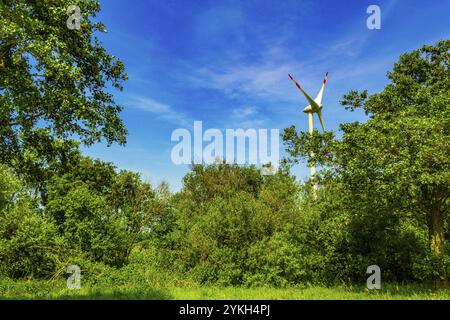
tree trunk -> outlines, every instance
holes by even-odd
[[[444,254],[444,247],[445,225],[445,221],[443,212],[437,208],[432,211],[431,214],[430,219],[429,232],[430,244],[432,252],[440,256]]]

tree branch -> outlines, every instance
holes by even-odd
[[[0,126],[17,126],[24,122],[36,120],[38,118],[46,114],[44,113],[46,112],[42,112],[35,115],[33,115],[29,117],[28,118],[21,121],[17,121],[5,123],[6,122],[0,122]]]

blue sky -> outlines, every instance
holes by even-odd
[[[120,168],[141,172],[144,179],[156,184],[163,180],[169,181],[172,190],[180,190],[182,178],[189,169],[186,165],[177,166],[172,163],[170,153],[176,143],[171,141],[171,133],[178,128],[192,129],[194,120],[202,120],[204,128],[232,129],[239,128],[275,128],[282,129],[294,124],[300,129],[307,130],[307,117],[301,111],[308,103],[288,79],[287,72],[292,73],[305,89],[313,95],[319,90],[325,72],[330,71],[329,80],[324,97],[324,119],[327,130],[338,131],[340,122],[365,121],[365,114],[346,112],[339,104],[340,97],[351,89],[367,89],[371,92],[379,92],[387,82],[386,75],[400,54],[448,37],[450,33],[450,1],[425,1],[413,0],[381,1],[349,0],[345,1],[293,0],[274,1],[262,0],[229,1],[189,0],[109,0],[102,2],[102,10],[98,18],[107,25],[108,33],[100,36],[108,51],[124,60],[129,77],[123,92],[115,92],[116,100],[124,106],[122,117],[129,131],[128,142],[125,147],[99,144],[83,150],[87,155],[112,162]],[[382,17],[381,30],[370,30],[366,27],[367,7],[372,4],[380,5]],[[309,170],[303,164],[293,170],[299,179],[307,178]]]

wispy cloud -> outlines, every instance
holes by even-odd
[[[170,105],[160,102],[148,97],[138,96],[129,97],[128,104],[131,107],[156,115],[158,119],[185,126],[190,123],[188,116],[184,114],[173,109]]]
[[[376,56],[368,58],[361,56],[368,38],[353,39],[349,37],[344,37],[325,47],[320,48],[323,53],[315,56],[301,57],[294,57],[289,49],[283,46],[273,47],[263,53],[262,58],[257,62],[253,62],[243,59],[237,63],[222,65],[210,65],[206,67],[191,68],[190,72],[185,76],[186,82],[195,87],[220,90],[225,96],[234,99],[253,99],[270,103],[290,103],[299,101],[299,93],[288,79],[288,73],[293,74],[297,80],[311,95],[315,95],[319,89],[325,72],[329,71],[333,81],[345,81],[352,77],[358,77],[374,73],[381,68],[386,68],[393,58],[389,56],[384,57]]]
[[[249,116],[251,116],[257,114],[258,112],[256,108],[257,107],[250,106],[248,107],[246,107],[238,109],[234,109],[232,112],[233,117],[240,119],[246,118]]]
[[[215,70],[212,68],[201,68],[195,71],[191,78],[191,83],[196,86],[220,90],[226,95],[232,98],[243,96],[263,98],[267,98],[272,97],[276,99],[283,97],[283,87],[282,83],[285,82],[288,72],[292,72],[292,66],[286,64],[284,65],[272,66],[267,63],[257,65],[245,65],[230,67],[227,69]]]
[[[254,106],[242,106],[244,107],[233,109],[230,116],[227,120],[228,124],[232,124],[233,127],[246,128],[244,129],[251,128],[259,128],[266,127],[268,123],[268,117],[262,114],[258,108]]]
[[[317,63],[313,64],[308,61],[297,60],[290,56],[289,50],[281,47],[267,51],[259,63],[252,63],[244,60],[240,63],[225,67],[221,66],[217,66],[203,67],[193,70],[188,79],[191,85],[204,88],[215,89],[221,91],[230,98],[248,98],[269,101],[285,102],[288,101],[298,101],[298,94],[288,79],[288,73],[294,73],[303,86],[310,90],[316,90],[326,69],[321,63]]]

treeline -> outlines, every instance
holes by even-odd
[[[420,281],[448,278],[450,262],[447,231],[445,256],[438,256],[429,250],[427,227],[410,214],[383,212],[373,215],[363,207],[358,212],[346,208],[347,193],[342,183],[331,180],[323,184],[314,199],[310,194],[308,185],[298,185],[285,168],[272,176],[262,176],[256,168],[222,164],[207,166],[194,166],[184,179],[183,189],[175,194],[169,194],[166,183],[154,188],[141,180],[137,174],[125,171],[118,171],[110,164],[80,156],[74,162],[69,172],[52,176],[45,185],[45,205],[40,194],[19,179],[3,165],[0,172],[0,274],[10,278],[48,279],[65,276],[67,265],[80,265],[84,278],[93,281],[112,281],[112,285],[151,276],[162,282],[185,281],[225,285],[263,285],[282,286],[311,283],[330,284],[348,282],[365,283],[367,266],[375,264],[381,267],[384,280],[399,281]]]

